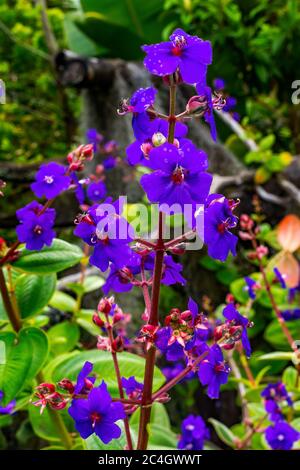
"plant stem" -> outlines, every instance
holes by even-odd
[[[291,348],[295,353],[299,355],[299,352],[294,340],[281,314],[281,312],[277,305],[269,282],[263,265],[260,259],[258,257],[259,268],[262,275],[266,290],[270,300],[273,309],[277,317],[278,321],[283,333],[287,340]],[[257,251],[258,245],[254,234],[252,241],[253,248]]]
[[[201,362],[202,362],[209,353],[209,351],[205,351],[205,352],[195,360],[193,364],[188,366],[184,369],[171,380],[168,382],[155,393],[153,395],[152,399],[154,400],[158,398],[162,395],[167,392],[174,386],[179,382],[190,372]]]
[[[121,377],[119,365],[117,355],[117,353],[112,350],[112,353],[111,351],[115,371],[117,380],[119,393],[121,400],[125,400],[124,394]],[[128,450],[133,450],[133,446],[131,436],[128,417],[126,416],[123,421],[124,421],[124,426],[126,437],[127,442]],[[113,336],[112,325],[108,324],[107,329],[110,342],[111,346],[113,342]],[[109,319],[106,315],[106,319],[108,323],[109,323]]]
[[[248,444],[253,435],[259,430],[263,422],[268,418],[268,414],[266,414],[258,421],[257,425],[253,427],[245,437],[245,438],[237,443],[237,450],[241,450],[245,448]]]
[[[238,391],[240,396],[242,411],[243,422],[247,425],[247,423],[249,419],[249,414],[248,403],[246,397],[246,390],[245,386],[243,382],[241,382],[242,376],[239,368],[233,356],[233,352],[232,351],[228,351],[227,355],[229,364],[231,368],[233,374],[235,378],[239,381],[238,384]]]
[[[2,266],[4,265],[6,261],[8,261],[10,257],[18,247],[20,244],[19,240],[13,243],[13,244],[9,249],[5,255],[0,261],[0,266]]]
[[[3,301],[7,314],[14,331],[18,332],[21,328],[22,325],[20,317],[17,311],[14,307],[12,303],[6,283],[4,275],[3,270],[4,269],[0,268],[0,288]]]
[[[249,381],[254,388],[255,384],[256,386],[254,377],[250,368],[249,365],[248,361],[243,351],[242,345],[241,344],[237,344],[236,348],[239,353],[240,357],[241,364],[244,370]]]
[[[151,418],[152,396],[153,378],[156,353],[156,347],[152,344],[147,352],[144,376],[144,387],[142,397],[137,449],[142,450],[147,450],[148,442],[149,437],[147,428]],[[152,287],[151,306],[149,319],[148,323],[155,327],[159,325],[159,302],[161,281],[165,248],[163,237],[164,235],[164,217],[162,212],[159,212],[159,218],[158,239],[155,248],[155,258],[154,273]],[[169,114],[168,119],[169,123],[168,132],[168,142],[173,144],[176,121],[175,109],[176,111],[176,84],[172,75],[170,77],[170,93]]]

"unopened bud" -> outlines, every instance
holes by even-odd
[[[112,342],[111,346],[112,348],[112,352],[122,352],[124,348],[124,341],[122,337],[121,336],[117,336]]]
[[[95,313],[92,318],[93,323],[97,326],[101,328],[105,325],[105,322],[100,318],[98,314]]]
[[[246,214],[242,214],[240,218],[240,226],[242,229],[247,231],[252,230],[252,229],[254,225],[254,221]]]
[[[111,310],[112,306],[112,302],[107,298],[102,298],[99,303],[98,306],[98,311],[105,314],[109,314]]]
[[[204,113],[208,108],[208,103],[207,98],[205,95],[201,96],[197,95],[190,98],[186,106],[186,111],[190,114],[196,116],[202,116]]]
[[[58,382],[58,385],[61,389],[66,390],[71,394],[75,393],[74,392],[74,386],[72,382],[68,379],[65,378]]]
[[[158,133],[153,134],[152,138],[152,142],[154,147],[158,147],[165,143],[167,140],[165,136],[160,132],[156,132]]]
[[[54,392],[55,392],[55,385],[51,383],[40,383],[36,388],[39,393],[44,394],[50,394]]]

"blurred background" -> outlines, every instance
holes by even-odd
[[[0,198],[0,216],[1,236],[14,241],[15,211],[31,199],[29,186],[39,165],[48,160],[63,160],[72,147],[90,139],[90,129],[96,129],[108,142],[115,141],[114,153],[120,163],[107,173],[107,186],[112,195],[127,194],[130,205],[138,202],[142,196],[137,180],[139,175],[125,164],[125,148],[133,139],[129,118],[118,118],[116,111],[120,99],[129,97],[136,88],[153,84],[161,91],[158,106],[163,109],[166,103],[166,91],[160,81],[149,76],[142,66],[143,53],[140,45],[165,40],[176,27],[212,42],[214,58],[208,74],[209,85],[227,97],[226,109],[217,115],[218,143],[212,142],[205,124],[195,121],[190,130],[190,137],[209,154],[210,169],[215,175],[214,190],[242,200],[237,211],[252,214],[264,227],[264,237],[275,254],[279,249],[273,230],[283,217],[290,213],[300,214],[300,90],[299,44],[300,40],[300,3],[296,0],[149,0],[65,0],[0,0],[0,78],[3,84],[0,108],[0,179],[6,181],[5,198]],[[188,289],[163,286],[161,309],[166,312],[174,305],[185,308],[187,295],[191,293],[207,312],[212,311],[220,305],[234,282],[252,271],[241,242],[238,257],[222,264],[207,258],[205,250],[183,257],[185,277],[189,280]],[[240,410],[235,405],[235,384],[229,384],[220,401],[212,402],[203,395],[196,380],[178,387],[178,397],[168,405],[176,429],[184,416],[191,412],[204,412],[204,417],[213,416],[230,425],[238,421]],[[59,236],[72,240],[73,220],[79,207],[73,195],[59,199],[60,210],[56,228]],[[251,332],[256,353],[272,350],[272,333],[266,336],[265,331],[268,321],[268,305],[259,305],[256,314],[255,328]],[[196,93],[189,88],[181,88],[178,107],[185,106],[186,98]],[[126,299],[125,307],[139,313],[139,299]],[[100,150],[89,172],[107,156]],[[284,362],[276,362],[269,373],[275,374],[285,366]],[[256,372],[267,364],[255,362],[255,354],[251,364]],[[96,298],[88,298],[85,306],[93,308]]]

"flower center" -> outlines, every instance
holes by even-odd
[[[217,229],[220,234],[224,234],[226,230],[227,230],[230,225],[230,218],[226,219],[226,220],[222,222],[217,225]]]
[[[51,175],[45,175],[44,178],[44,182],[48,184],[52,184],[54,181],[54,177]]]
[[[183,36],[176,36],[173,42],[174,47],[173,47],[171,51],[173,55],[177,56],[181,56],[183,50],[187,44],[186,38]]]
[[[181,184],[184,182],[185,176],[185,171],[182,167],[178,166],[174,171],[171,178],[174,184]]]
[[[41,235],[43,232],[43,230],[41,226],[40,225],[36,225],[33,230],[33,232],[37,235]]]
[[[282,434],[279,434],[277,439],[280,441],[283,441],[285,438],[286,437]]]
[[[221,372],[225,371],[225,368],[223,363],[218,363],[220,364],[216,364],[214,367],[215,372]]]
[[[97,412],[93,412],[92,414],[91,412],[90,418],[92,422],[92,423],[93,428],[96,424],[100,422],[102,418],[100,414]]]

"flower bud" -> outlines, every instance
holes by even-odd
[[[150,153],[153,148],[153,146],[151,142],[145,142],[140,146],[142,147],[140,147],[143,154],[146,158],[148,157]]]
[[[158,133],[153,134],[152,138],[152,142],[154,147],[158,147],[165,143],[167,140],[165,136],[160,132],[156,132]]]
[[[37,391],[42,394],[50,394],[54,392],[55,392],[55,385],[51,383],[40,383],[36,388]]]
[[[109,298],[102,298],[99,303],[97,308],[99,312],[106,314],[109,314],[111,310],[112,307],[112,303],[111,299],[113,298],[107,299]]]
[[[197,95],[190,98],[186,106],[186,111],[190,114],[196,116],[202,116],[207,109],[208,107],[207,97],[205,95],[201,96]]]
[[[261,245],[259,246],[258,246],[256,250],[257,258],[260,260],[265,256],[267,255],[269,250],[268,249],[266,246],[262,245]]]
[[[68,379],[65,378],[58,382],[58,386],[62,389],[66,390],[71,394],[75,393],[74,392],[74,386],[72,382]]]
[[[112,348],[112,352],[122,352],[124,348],[124,341],[122,337],[121,336],[117,336],[112,342],[111,346]]]
[[[240,226],[242,229],[247,231],[252,230],[252,229],[254,225],[254,221],[246,214],[242,214],[240,218]]]
[[[92,318],[93,323],[97,326],[101,328],[104,327],[105,323],[99,316],[97,313],[95,313]]]

